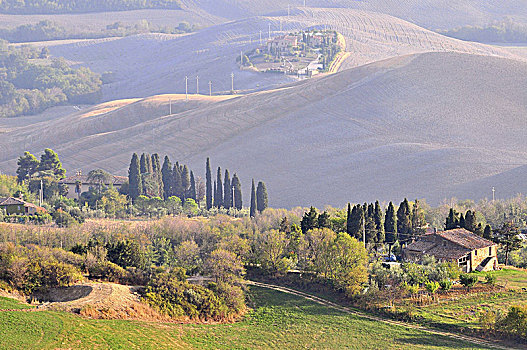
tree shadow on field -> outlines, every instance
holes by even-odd
[[[427,333],[423,333],[419,335],[413,335],[403,338],[394,339],[398,344],[407,344],[411,348],[419,345],[422,346],[433,346],[437,347],[441,349],[492,349],[482,345],[471,344],[461,340],[453,339],[448,337],[435,334]]]

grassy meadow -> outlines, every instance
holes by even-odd
[[[164,323],[117,320],[99,320],[85,319],[70,313],[45,311],[39,312],[0,312],[0,320],[2,339],[0,349],[49,349],[64,348],[87,349],[221,349],[371,349],[386,348],[388,343],[390,349],[476,349],[480,347],[467,343],[405,327],[390,325],[361,318],[343,313],[298,297],[271,290],[251,287],[250,295],[254,308],[242,321],[232,324],[210,325],[188,325]],[[0,297],[0,309],[14,308],[18,302]]]

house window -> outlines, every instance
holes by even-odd
[[[475,250],[475,256],[477,256],[477,252],[479,251]]]
[[[489,256],[492,256],[492,247],[489,247]]]

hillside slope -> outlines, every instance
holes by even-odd
[[[82,112],[39,124],[12,129],[0,139],[0,169],[12,172],[23,144],[36,153],[49,146],[58,152],[71,173],[80,168],[86,171],[98,167],[125,175],[131,153],[136,152],[158,152],[189,164],[198,174],[204,167],[204,159],[209,155],[214,162],[239,173],[246,192],[252,175],[266,181],[272,206],[344,204],[348,201],[383,200],[399,200],[405,196],[437,202],[450,195],[478,199],[486,190],[463,185],[495,175],[493,186],[499,186],[501,181],[510,181],[511,177],[501,178],[499,174],[527,164],[527,90],[527,64],[514,60],[456,53],[427,53],[390,59],[279,89],[218,100],[204,97],[186,104],[181,96],[173,96],[173,115],[168,116],[167,96],[131,102],[100,114],[92,111],[89,118]],[[511,186],[507,196],[527,190]]]
[[[257,90],[274,87],[292,81],[292,78],[276,74],[265,74],[239,70],[236,60],[241,51],[248,51],[257,48],[261,31],[264,41],[269,35],[269,24],[272,37],[291,31],[297,31],[308,28],[330,28],[340,32],[346,37],[347,49],[351,54],[340,68],[345,69],[396,56],[433,51],[448,51],[523,59],[502,49],[484,45],[464,42],[445,37],[391,16],[364,11],[344,9],[309,9],[296,10],[291,16],[254,17],[213,26],[189,35],[166,35],[154,34],[129,37],[116,40],[94,40],[49,47],[53,55],[62,56],[75,63],[87,66],[99,73],[112,72],[113,77],[111,82],[103,86],[104,100],[147,96],[165,93],[183,93],[185,89],[184,77],[189,76],[189,92],[196,92],[196,75],[200,78],[200,92],[208,91],[208,82],[212,81],[214,91],[229,91],[231,87],[230,73],[235,72],[235,90]]]
[[[463,0],[459,1],[443,0],[412,0],[398,1],[376,0],[359,1],[355,0],[305,0],[307,7],[332,8],[347,8],[372,11],[388,14],[428,28],[437,29],[451,28],[466,25],[480,25],[489,23],[494,20],[501,20],[506,16],[522,22],[527,22],[526,3],[522,0],[509,0],[505,1],[495,0]],[[250,0],[184,0],[188,9],[200,9],[214,15],[227,18],[236,19],[252,15],[264,15],[277,11],[286,11],[289,4],[291,8],[303,7],[304,0],[262,0],[258,1]]]

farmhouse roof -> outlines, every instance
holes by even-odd
[[[495,243],[477,235],[465,229],[459,228],[461,229],[455,229],[439,232],[436,234],[447,240],[456,244],[460,246],[471,250],[484,248],[495,245]]]
[[[81,182],[82,184],[89,185],[94,183],[92,181],[88,181],[88,175],[83,175],[79,173],[76,173],[78,174],[72,176],[66,177],[66,178],[59,181],[59,183],[64,184],[76,184],[77,182]],[[106,185],[121,185],[129,179],[127,177],[112,175],[110,175],[109,179],[110,179],[109,183],[106,183]]]
[[[40,208],[40,207],[32,203],[27,202],[21,199],[12,197],[8,197],[10,198],[0,198],[0,206],[17,205],[22,205],[26,207]]]

